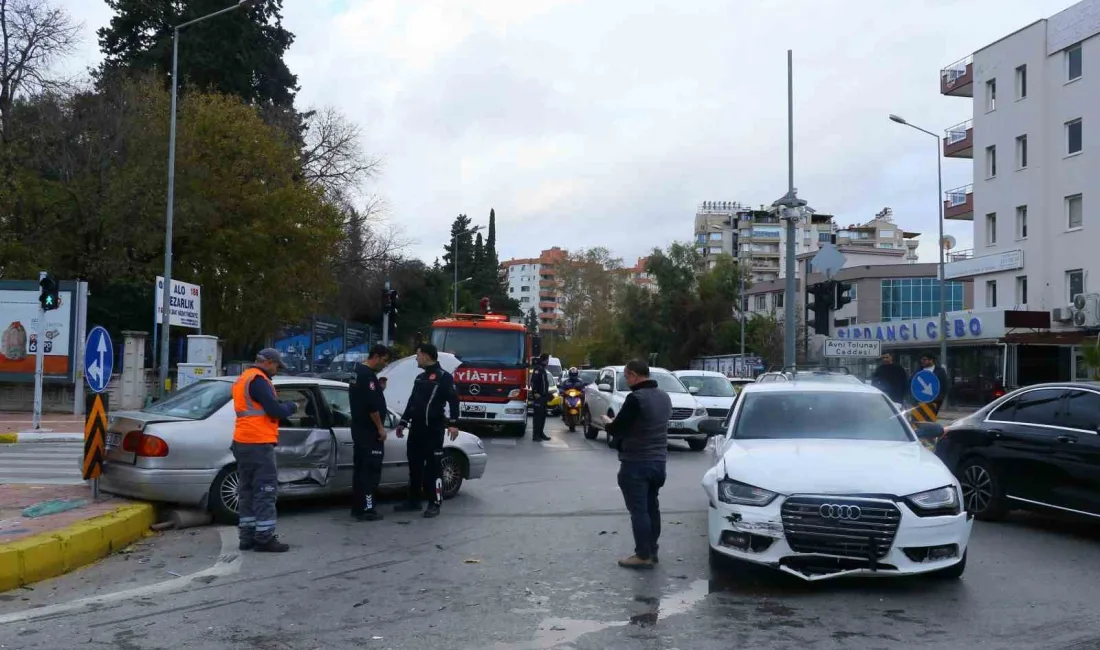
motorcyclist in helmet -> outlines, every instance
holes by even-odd
[[[579,390],[583,392],[584,388],[584,382],[579,377],[579,370],[575,367],[569,368],[567,376],[558,388],[559,390],[559,394],[564,394],[565,391],[571,388]]]

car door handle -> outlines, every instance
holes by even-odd
[[[1003,430],[998,428],[994,428],[990,429],[987,429],[987,433],[994,438],[999,438],[1003,435]]]
[[[1068,444],[1072,444],[1077,442],[1077,437],[1073,435],[1061,435],[1056,438],[1058,442]]]

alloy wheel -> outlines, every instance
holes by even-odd
[[[992,479],[984,467],[973,463],[965,469],[961,483],[963,494],[963,500],[967,511],[974,513],[984,512],[988,509],[993,499],[993,484]]]
[[[462,479],[462,473],[457,460],[453,454],[448,454],[443,457],[440,464],[444,493],[449,493],[456,488],[456,485],[461,483]]]
[[[239,497],[239,475],[237,471],[231,471],[222,482],[220,492],[220,496],[223,504],[234,513],[238,513]]]

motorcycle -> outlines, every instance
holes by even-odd
[[[563,423],[567,425],[569,432],[575,432],[577,427],[581,422],[581,416],[584,398],[581,390],[577,388],[569,388],[564,391],[562,407],[562,417]]]

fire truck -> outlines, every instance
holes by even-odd
[[[529,335],[524,324],[509,322],[507,315],[491,313],[487,300],[482,300],[482,314],[456,314],[433,321],[431,328],[431,343],[441,351],[455,355],[462,363],[453,373],[460,402],[460,423],[500,426],[513,435],[523,437],[526,428],[529,375],[529,361],[538,351],[538,337]]]

